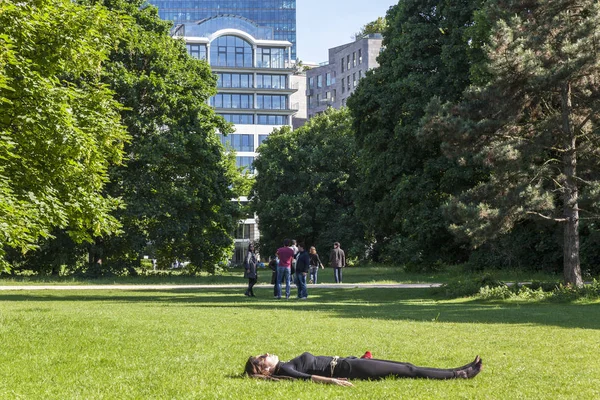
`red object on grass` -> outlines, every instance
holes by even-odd
[[[372,355],[370,351],[366,351],[364,355],[360,358],[367,359],[371,359],[372,357]]]

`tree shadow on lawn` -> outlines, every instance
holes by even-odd
[[[271,311],[275,309],[328,312],[340,318],[365,318],[387,320],[432,321],[460,323],[498,323],[547,325],[569,328],[600,329],[600,306],[596,304],[579,304],[532,302],[514,303],[514,302],[467,300],[447,300],[436,297],[431,289],[379,289],[375,288],[335,289],[319,289],[309,288],[309,300],[297,300],[293,291],[290,300],[274,300],[272,287],[261,287],[256,290],[257,298],[244,297],[241,289],[189,289],[118,291],[95,291],[91,293],[79,291],[75,293],[68,291],[23,292],[1,293],[0,301],[48,302],[61,301],[66,302],[147,303],[154,306],[161,304],[169,305],[178,304],[189,307],[228,308]],[[31,304],[32,308],[39,308],[39,304]]]

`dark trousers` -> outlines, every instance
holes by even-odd
[[[248,288],[246,292],[247,295],[254,296],[253,288],[254,286],[257,282],[257,278],[249,278]]]
[[[334,275],[335,283],[342,283],[342,268],[338,268],[334,267],[333,269],[334,271]]]
[[[372,359],[347,358],[345,359],[351,366],[349,376],[344,376],[345,378],[354,379],[380,379],[389,377],[408,378],[448,379],[452,379],[457,377],[456,373],[456,369],[443,369],[422,367],[418,367],[409,363]]]
[[[298,298],[307,298],[308,296],[307,292],[306,275],[305,275],[301,272],[296,272],[296,280],[298,291]]]

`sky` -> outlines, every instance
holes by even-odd
[[[365,24],[385,15],[390,6],[395,5],[399,1],[389,0],[296,0],[297,34],[297,57],[305,63],[311,62],[318,63],[328,61],[328,49],[351,42],[353,34],[360,30]]]

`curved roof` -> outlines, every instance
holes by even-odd
[[[236,29],[245,32],[259,40],[273,40],[274,36],[272,27],[261,27],[251,20],[242,16],[231,14],[221,14],[204,19],[198,22],[181,24],[177,28],[177,35],[200,37],[209,37],[216,32],[226,29]],[[183,32],[180,31],[183,27]]]

